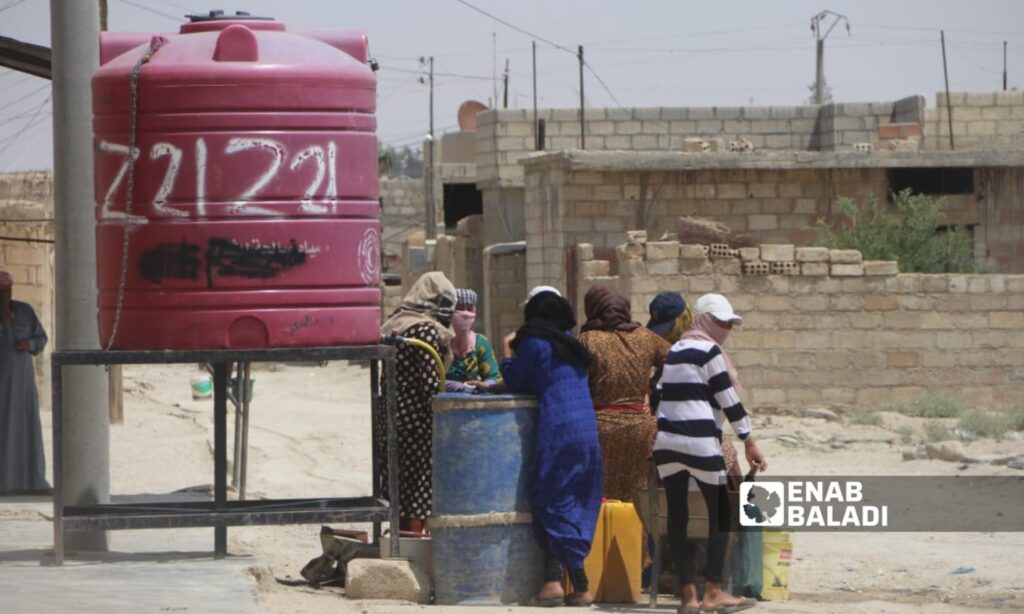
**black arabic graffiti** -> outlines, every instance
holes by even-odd
[[[286,248],[278,245],[249,247],[241,245],[230,239],[212,238],[208,243],[206,254],[206,267],[208,286],[213,287],[214,276],[233,277],[243,277],[251,279],[268,279],[276,276],[282,271],[305,263],[306,255],[293,238]]]
[[[306,255],[293,238],[286,247],[277,245],[248,247],[229,239],[213,238],[208,241],[205,257],[205,270],[208,287],[213,288],[214,276],[227,277],[243,277],[251,279],[267,279],[275,277],[282,271],[305,263]],[[197,281],[204,264],[199,245],[183,240],[177,243],[163,243],[143,253],[139,263],[141,275],[153,284],[160,284],[166,279],[185,279]]]
[[[142,277],[155,284],[160,284],[165,279],[183,279],[198,280],[200,268],[202,264],[199,246],[188,242],[183,239],[180,243],[167,243],[161,244],[143,254],[139,264]]]

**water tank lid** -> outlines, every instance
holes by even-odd
[[[185,15],[192,23],[223,20],[253,20],[274,21],[273,17],[254,16],[246,11],[236,11],[233,16],[221,9],[211,10],[207,13],[196,13]]]

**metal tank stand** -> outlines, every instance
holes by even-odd
[[[215,527],[214,552],[217,557],[227,557],[227,526],[237,526],[328,523],[333,522],[373,522],[375,539],[379,536],[381,522],[389,522],[394,532],[399,525],[398,462],[398,442],[396,428],[396,351],[392,345],[355,346],[229,350],[119,351],[83,350],[56,351],[52,355],[54,522],[54,563],[61,566],[64,559],[64,531]],[[62,368],[67,365],[174,364],[180,363],[208,363],[212,365],[214,389],[214,501],[150,502],[65,505],[63,489],[63,411]],[[329,360],[369,361],[371,368],[371,424],[384,410],[387,426],[387,459],[390,481],[386,499],[381,491],[380,462],[374,445],[372,459],[373,475],[371,496],[341,498],[267,499],[252,501],[227,501],[227,412],[231,363],[307,361],[325,361]],[[382,362],[383,368],[384,408],[377,380]],[[399,557],[399,540],[391,539],[390,556]]]

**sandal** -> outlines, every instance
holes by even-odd
[[[677,614],[703,614],[698,606],[686,605],[680,604],[677,609]]]
[[[530,607],[557,607],[563,605],[563,597],[545,597],[543,598],[536,594],[527,604]]]
[[[593,602],[593,597],[584,597],[584,593],[575,592],[566,596],[564,600],[566,606],[577,607],[589,607]]]
[[[722,606],[712,609],[704,609],[702,606],[699,611],[702,613],[729,614],[733,614],[753,607],[758,604],[756,599],[748,598],[744,598],[740,603],[728,606]]]

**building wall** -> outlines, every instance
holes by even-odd
[[[402,255],[402,246],[412,233],[425,227],[425,203],[423,179],[402,178],[391,178],[381,177],[380,182],[381,222],[382,244],[384,262],[383,271],[388,272],[395,272]]]
[[[631,299],[634,318],[645,322],[648,302],[661,290],[679,291],[691,302],[708,291],[726,295],[745,322],[731,335],[727,346],[739,370],[747,401],[753,406],[831,404],[875,407],[889,402],[939,394],[963,397],[974,407],[1003,407],[1024,393],[1024,275],[943,275],[895,274],[895,263],[859,262],[860,252],[807,248],[797,251],[791,246],[763,246],[709,258],[703,246],[681,246],[676,242],[649,242],[640,236],[618,248],[619,276],[608,277],[609,262],[588,259],[593,249],[579,246],[581,291],[595,283],[617,283]],[[745,264],[768,264],[791,274],[744,275]]]
[[[995,92],[951,92],[954,143],[956,150],[999,150],[1024,148],[1024,92],[1019,91]],[[936,95],[936,107],[925,109],[924,140],[923,144],[926,149],[950,150],[948,108],[946,94],[942,92]]]
[[[694,216],[724,223],[733,230],[748,233],[758,242],[806,245],[816,238],[815,221],[832,216],[837,198],[849,197],[863,203],[872,195],[883,200],[890,191],[887,168],[772,170],[728,169],[643,172],[570,170],[562,165],[527,165],[525,218],[529,245],[527,283],[565,283],[565,248],[580,243],[590,243],[600,248],[613,248],[626,240],[627,229],[645,229],[652,238],[675,234],[680,216]],[[948,223],[974,226],[976,256],[998,272],[1024,273],[1024,170],[1017,168],[980,169],[975,169],[975,193],[943,196]]]
[[[497,353],[501,351],[501,342],[506,335],[518,329],[523,323],[522,302],[525,298],[527,291],[525,278],[526,270],[526,245],[522,242],[491,245],[483,251],[483,272],[484,282],[481,296],[484,302],[483,317],[484,330],[494,343]]]
[[[12,173],[0,175],[0,238],[0,269],[9,272],[14,279],[13,298],[31,305],[50,338],[46,350],[35,359],[35,370],[41,405],[46,409],[50,407],[50,375],[49,358],[56,332],[54,326],[54,279],[53,236],[53,191],[52,176],[48,173]],[[34,242],[14,241],[10,239],[30,239]]]

